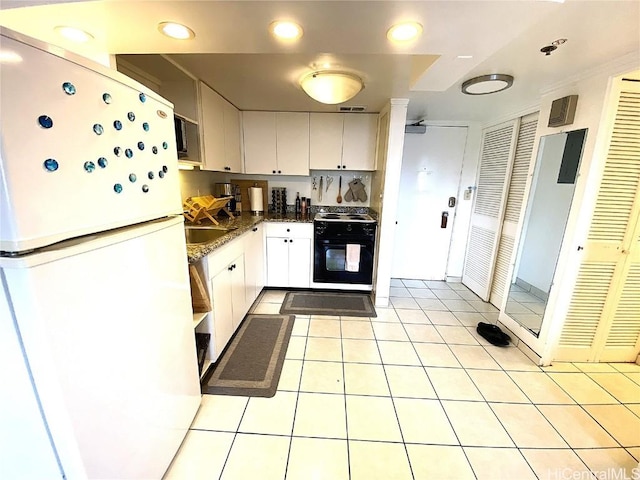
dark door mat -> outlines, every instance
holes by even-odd
[[[378,316],[372,303],[370,294],[355,293],[313,292],[288,292],[280,309],[280,314],[320,315],[341,316],[374,317]]]
[[[215,365],[206,375],[202,383],[202,393],[243,396],[270,397],[275,396],[295,318],[293,315],[247,315],[235,336]]]

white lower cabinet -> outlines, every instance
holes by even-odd
[[[267,266],[267,287],[288,287],[307,288],[310,286],[313,228],[311,224],[273,223],[269,223],[265,226]]]
[[[242,320],[247,310],[246,303],[244,261],[244,252],[224,266],[221,270],[215,273],[210,282],[212,299],[214,333],[213,337],[215,358],[217,359]]]
[[[250,307],[265,286],[265,275],[264,271],[265,255],[264,230],[263,223],[253,226],[252,230],[243,236],[245,243],[245,267],[246,297],[247,307]]]

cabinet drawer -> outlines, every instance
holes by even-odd
[[[313,236],[313,224],[309,223],[265,223],[265,233],[267,237],[278,237],[301,238],[307,238],[311,239]]]

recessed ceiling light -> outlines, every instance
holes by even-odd
[[[302,37],[303,33],[303,30],[301,26],[293,22],[287,21],[275,21],[270,24],[269,29],[272,35],[277,38],[283,40],[296,40]]]
[[[173,22],[162,22],[158,24],[158,30],[165,35],[172,38],[181,40],[192,39],[195,37],[195,33],[191,29],[184,25]]]
[[[414,22],[407,22],[394,25],[387,31],[387,38],[392,41],[398,43],[405,43],[414,40],[423,33],[423,28],[421,24]]]
[[[78,43],[86,43],[94,38],[92,35],[85,31],[75,27],[65,26],[58,26],[54,28],[57,33],[68,40]]]
[[[512,76],[504,74],[489,74],[475,77],[464,82],[461,88],[463,93],[470,95],[482,95],[494,93],[510,88],[512,86],[514,79]]]
[[[471,59],[474,57],[471,55],[458,55],[457,58],[460,59]]]

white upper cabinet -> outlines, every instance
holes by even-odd
[[[240,117],[237,109],[204,83],[200,82],[201,118],[201,135],[204,145],[204,153],[205,161],[204,166],[205,170],[223,171],[237,173],[242,173],[242,165],[240,151]]]
[[[276,113],[277,164],[279,173],[290,175],[309,175],[309,113],[281,112]]]
[[[310,168],[317,170],[330,170],[341,169],[342,165],[343,132],[344,118],[344,114],[336,113],[310,113]]]
[[[375,170],[375,150],[377,126],[377,114],[338,114],[311,113],[310,118],[310,169],[315,170]]]
[[[351,170],[375,170],[375,155],[377,124],[377,115],[373,114],[344,114],[344,124],[342,154],[342,169]]]
[[[270,174],[277,173],[276,134],[276,116],[275,112],[265,112],[243,111],[242,116],[244,151],[245,173],[252,174]]]
[[[242,113],[243,119],[245,173],[254,174],[309,175],[309,113],[273,112],[262,112],[246,111]]]

